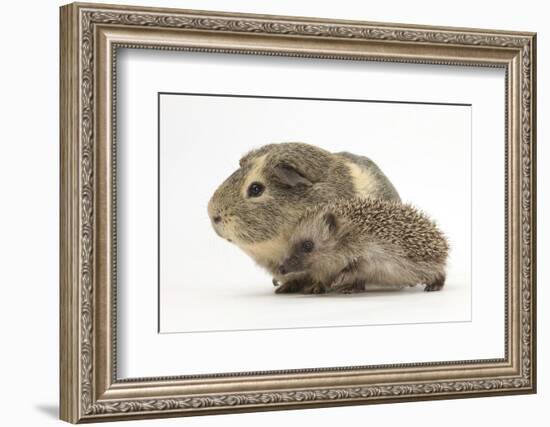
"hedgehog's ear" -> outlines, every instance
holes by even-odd
[[[329,233],[330,234],[331,234],[335,232],[337,228],[337,223],[335,215],[329,212],[324,215],[323,219]]]
[[[275,175],[279,180],[282,183],[291,187],[295,187],[299,185],[306,186],[311,186],[312,182],[307,178],[306,178],[302,172],[287,163],[282,162],[277,164],[274,168]]]

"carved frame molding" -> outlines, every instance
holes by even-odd
[[[375,23],[115,6],[77,3],[61,7],[61,83],[60,87],[61,183],[60,377],[61,387],[61,419],[75,422],[201,414],[475,396],[504,393],[533,393],[536,385],[536,297],[535,74],[535,34],[467,29],[426,27]],[[116,49],[120,47],[144,48],[383,61],[505,67],[507,74],[507,192],[507,256],[506,358],[502,360],[452,362],[373,367],[358,367],[195,377],[151,378],[122,381],[116,379],[116,186],[114,182],[116,155],[114,138],[116,122]],[[254,381],[273,375],[272,385],[254,386]],[[211,392],[197,392],[192,388],[201,383],[211,387]],[[284,386],[289,379],[301,386]]]

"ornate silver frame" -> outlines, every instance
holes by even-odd
[[[532,33],[403,25],[318,19],[75,3],[61,7],[60,136],[61,140],[60,297],[60,418],[73,423],[82,422],[297,408],[528,393],[536,392],[536,270],[535,69],[536,35]],[[506,69],[506,213],[506,350],[504,359],[283,371],[185,377],[118,380],[116,374],[116,255],[115,118],[116,47],[126,47],[326,58],[501,67]]]

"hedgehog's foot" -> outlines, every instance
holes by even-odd
[[[304,281],[300,280],[291,280],[290,281],[280,284],[275,290],[275,294],[293,293],[301,292],[304,287]],[[275,283],[275,278],[274,280],[274,285]]]
[[[354,293],[364,291],[365,287],[365,280],[358,280],[358,274],[357,261],[352,262],[341,271],[333,280],[330,284],[329,288],[331,292],[350,293]]]
[[[340,284],[339,286],[331,286],[332,291],[340,293],[347,294],[359,293],[365,291],[365,281],[361,280],[355,280],[355,281],[347,283]]]
[[[312,283],[306,286],[302,289],[302,293],[305,294],[321,294],[326,292],[326,290],[322,283],[316,282],[312,282]]]
[[[445,275],[440,275],[431,283],[426,285],[424,289],[424,291],[428,292],[437,291],[441,290],[443,288],[445,281]]]

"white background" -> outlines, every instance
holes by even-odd
[[[0,227],[0,247],[3,271],[1,282],[5,290],[1,303],[3,350],[1,355],[0,373],[2,380],[1,397],[3,404],[2,422],[8,425],[62,425],[57,419],[58,384],[58,175],[58,43],[57,0],[5,4],[3,11],[6,17],[1,28],[4,58],[0,81],[2,114],[0,166],[0,193],[2,204]],[[543,261],[550,247],[543,237],[549,235],[548,222],[550,195],[543,193],[550,179],[549,170],[539,167],[539,209],[538,240],[540,256],[538,302],[539,394],[475,399],[260,413],[181,419],[128,422],[123,425],[251,426],[262,425],[356,425],[374,424],[397,425],[405,421],[411,426],[455,426],[492,424],[501,426],[524,425],[543,425],[550,399],[548,389],[550,378],[545,360],[550,356],[548,329],[550,318],[544,307],[550,296],[544,284],[550,279],[548,266]],[[350,0],[335,2],[315,2],[284,0],[273,2],[199,0],[151,2],[135,0],[136,4],[325,17],[538,31],[538,65],[539,117],[548,117],[550,104],[547,81],[542,77],[550,73],[549,56],[542,54],[550,49],[546,19],[548,15],[541,2],[525,1],[521,3],[505,1],[491,2],[465,1],[450,5],[432,1],[357,2]],[[549,162],[550,156],[547,145],[540,143],[538,148],[539,166]],[[540,142],[548,139],[548,128],[541,119],[538,133]]]
[[[471,317],[470,270],[470,175],[471,111],[470,106],[401,104],[360,102],[191,96],[165,94],[160,97],[161,124],[160,144],[160,332],[169,332],[310,327],[456,321],[469,321]],[[346,151],[371,156],[389,176],[403,198],[423,209],[435,219],[450,241],[451,247],[444,292],[424,293],[423,285],[396,292],[343,295],[275,295],[270,276],[242,251],[215,234],[206,211],[208,201],[214,191],[237,167],[239,157],[251,149],[273,141],[305,141],[333,152]],[[504,71],[491,69],[486,77],[478,80],[502,90]],[[389,71],[390,63],[380,67],[396,87],[398,78]],[[355,92],[355,100],[370,90],[364,86]],[[361,80],[375,80],[371,73],[361,73]],[[156,141],[142,138],[140,144],[156,145]],[[312,70],[305,70],[310,80]],[[123,137],[119,144],[129,143]],[[353,80],[349,85],[358,88]]]

